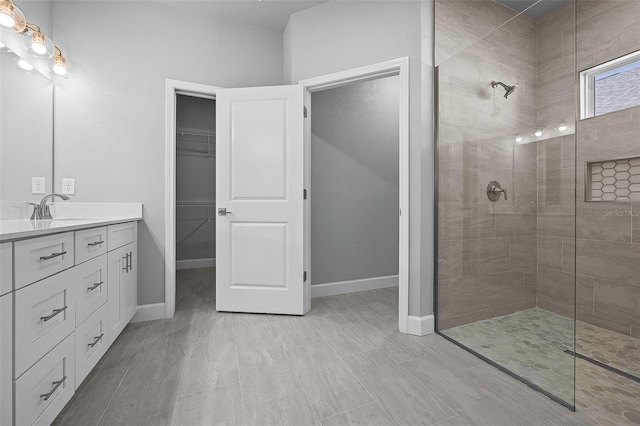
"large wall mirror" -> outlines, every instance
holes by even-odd
[[[0,201],[33,201],[42,199],[42,194],[32,194],[32,177],[45,178],[45,193],[52,193],[53,183],[53,106],[54,86],[46,69],[34,61],[21,47],[15,35],[2,30],[0,41],[5,46],[0,48]],[[50,34],[52,27],[52,1],[30,1],[19,4],[30,22],[35,22]],[[35,67],[31,70],[25,70],[20,65],[20,59],[26,60]]]

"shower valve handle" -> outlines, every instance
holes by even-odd
[[[508,200],[507,191],[506,189],[502,188],[503,189],[498,189],[495,187],[493,187],[493,193],[495,194],[504,193],[504,197],[505,201]]]
[[[503,193],[505,201],[509,200],[508,199],[507,190],[501,187],[498,181],[491,181],[487,186],[486,190],[488,198],[495,203],[500,198],[500,194]]]

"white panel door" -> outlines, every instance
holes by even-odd
[[[283,314],[304,314],[303,223],[303,92],[301,85],[218,90],[216,94],[216,204],[218,211],[216,226],[216,305],[217,311],[226,311]],[[227,213],[221,213],[220,209],[226,209]]]

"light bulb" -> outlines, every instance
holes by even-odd
[[[61,54],[54,56],[54,65],[52,69],[55,74],[59,76],[64,76],[67,74],[67,70],[66,66],[67,60]]]
[[[55,66],[54,64],[53,70],[56,75],[62,76],[66,75],[67,71],[65,66],[56,64]]]
[[[22,33],[26,26],[26,19],[22,11],[16,7],[12,0],[0,0],[0,26],[6,29]]]
[[[40,55],[43,55],[47,53],[47,49],[46,49],[45,45],[39,42],[34,41],[31,46],[31,49],[36,53]]]
[[[10,28],[14,27],[15,23],[15,19],[11,16],[4,13],[5,12],[0,12],[0,25],[1,25],[5,27]]]
[[[519,135],[517,135],[515,139],[516,144],[517,143],[521,143],[523,140],[523,138]]]
[[[559,131],[563,131],[562,132],[567,130],[568,126],[566,124],[562,123],[561,123],[558,128]]]
[[[543,131],[539,129],[535,131],[534,135],[537,137],[538,137],[542,136],[543,132]]]
[[[18,62],[19,67],[26,71],[30,71],[33,70],[34,67],[29,63],[23,59],[20,59]]]

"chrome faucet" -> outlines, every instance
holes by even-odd
[[[57,197],[61,198],[63,200],[69,200],[69,196],[53,193],[43,197],[39,204],[33,203],[27,203],[34,206],[34,210],[30,220],[42,220],[53,219],[50,212],[49,206],[47,203],[48,200]]]

